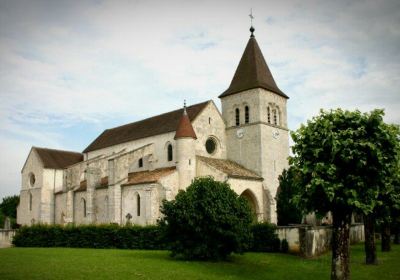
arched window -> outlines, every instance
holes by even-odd
[[[235,111],[235,120],[236,126],[239,126],[240,124],[240,112],[239,108],[236,108]]]
[[[143,158],[140,158],[138,162],[138,164],[139,168],[143,167]]]
[[[138,193],[136,197],[137,203],[137,216],[140,216],[140,207],[141,209],[140,200],[140,196]]]
[[[31,193],[29,191],[29,210],[32,211],[32,202],[33,198]]]
[[[167,153],[168,161],[172,161],[173,159],[173,148],[171,144],[169,144],[167,148]]]
[[[249,107],[247,106],[245,106],[245,123],[249,123]]]
[[[277,125],[278,124],[277,115],[277,110],[275,109],[274,108],[273,113],[274,125]]]
[[[87,216],[86,205],[86,201],[83,197],[82,200],[82,204],[83,208],[82,206],[83,210],[82,208],[83,212],[83,217],[86,217]]]
[[[267,121],[270,125],[271,122],[271,119],[270,108],[268,105],[267,110]]]
[[[109,217],[109,211],[108,207],[109,209],[108,204],[109,204],[108,201],[108,196],[106,196],[105,199],[104,204],[105,218],[106,222],[108,221]]]

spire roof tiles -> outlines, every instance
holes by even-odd
[[[289,98],[286,94],[281,91],[276,84],[265,60],[258,44],[253,34],[249,40],[246,47],[235,73],[230,85],[228,89],[219,96],[220,98],[234,94],[243,91],[255,88],[263,88],[273,92],[285,98]]]

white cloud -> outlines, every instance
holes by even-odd
[[[320,108],[342,108],[366,110],[385,108],[387,121],[400,123],[399,107],[400,67],[398,47],[400,43],[400,3],[396,1],[300,1],[293,1],[138,1],[34,1],[0,2],[0,130],[3,136],[0,140],[2,149],[10,146],[8,155],[12,168],[20,169],[21,161],[27,154],[26,148],[22,157],[19,147],[27,147],[31,144],[69,149],[70,145],[83,148],[90,143],[71,144],[65,131],[84,124],[99,132],[109,124],[121,124],[177,108],[185,98],[191,103],[212,99],[219,105],[217,96],[228,87],[248,38],[249,20],[247,16],[252,6],[255,17],[256,37],[279,87],[290,96],[288,108],[290,129],[296,129],[300,123],[318,113]],[[14,173],[6,179],[0,179],[0,185],[18,185],[19,177]]]

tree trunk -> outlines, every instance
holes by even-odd
[[[364,215],[364,220],[365,242],[365,248],[366,260],[366,264],[377,264],[376,246],[375,243],[375,219],[373,214],[368,214],[370,215]]]
[[[394,230],[394,244],[400,244],[400,227],[397,223]]]
[[[382,252],[386,252],[391,250],[391,243],[390,245],[391,239],[390,241],[391,237],[390,223],[386,222],[385,221],[382,225],[381,236],[381,250]]]
[[[338,210],[333,212],[333,221],[332,244],[332,254],[331,277],[332,280],[345,280],[350,278],[349,259],[350,261],[349,248],[350,238],[349,238],[351,219],[351,211],[342,211]]]

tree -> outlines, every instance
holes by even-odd
[[[349,232],[352,212],[361,212],[367,215],[372,213],[378,203],[377,199],[386,182],[384,177],[389,175],[391,168],[391,164],[397,156],[399,148],[398,139],[399,135],[398,130],[394,130],[383,122],[383,110],[375,110],[369,113],[353,112],[338,109],[327,111],[321,110],[320,115],[303,125],[291,135],[295,143],[293,147],[294,156],[290,160],[300,178],[302,187],[295,199],[300,208],[307,212],[325,213],[331,211],[333,219],[331,279],[348,279],[350,274],[349,265]]]
[[[393,227],[393,232],[396,233],[396,222],[398,221],[400,214],[399,215],[400,205],[400,183],[399,164],[395,165],[392,172],[393,176],[388,177],[387,184],[385,188],[380,193],[378,198],[381,202],[381,204],[377,206],[374,212],[374,216],[379,224],[381,231],[381,251],[390,251],[391,247],[390,242],[392,229],[390,228]]]
[[[302,214],[295,205],[292,200],[297,192],[298,184],[296,181],[296,175],[293,168],[289,168],[288,170],[285,169],[279,177],[279,188],[277,194],[277,211],[278,225],[282,226],[290,224],[297,224],[301,223],[302,218]]]
[[[16,218],[17,207],[19,203],[19,196],[17,195],[13,195],[15,196],[10,196],[4,197],[1,204],[0,205],[0,211],[6,216],[12,218]]]
[[[231,189],[227,183],[216,181],[210,177],[206,177],[195,179],[186,191],[180,190],[174,201],[164,201],[161,210],[164,215],[160,223],[166,230],[167,239],[171,241],[171,247],[172,255],[182,257],[186,259],[216,260],[224,259],[232,252],[242,253],[248,245],[251,237],[251,233],[250,226],[253,219],[250,207],[245,199],[239,196]]]

